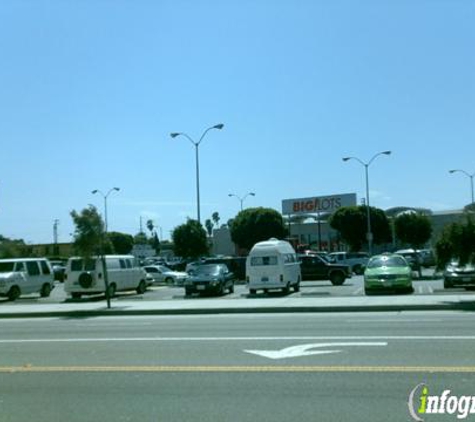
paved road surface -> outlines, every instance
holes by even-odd
[[[346,421],[410,421],[407,403],[410,391],[421,382],[425,382],[433,393],[440,393],[447,388],[460,395],[475,395],[475,335],[473,331],[474,316],[470,313],[438,312],[413,313],[234,315],[163,317],[137,317],[73,319],[36,319],[0,320],[0,404],[2,421],[224,421],[287,421],[291,420]],[[457,420],[453,415],[427,415],[424,420]]]

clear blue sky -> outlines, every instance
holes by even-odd
[[[0,234],[34,243],[53,241],[53,220],[59,219],[59,241],[69,241],[74,228],[69,213],[94,203],[102,212],[103,200],[90,191],[121,187],[109,196],[109,229],[134,234],[139,230],[140,216],[153,219],[168,239],[173,228],[196,216],[194,147],[184,138],[170,139],[170,132],[185,132],[197,140],[207,127],[224,122],[224,129],[209,132],[200,147],[202,222],[217,210],[223,223],[239,212],[239,201],[227,195],[256,192],[244,205],[272,207],[280,211],[282,199],[356,192],[359,201],[365,194],[364,168],[355,161],[343,163],[341,157],[351,155],[366,161],[379,151],[392,149],[393,155],[379,157],[370,167],[370,204],[385,209],[396,206],[418,206],[437,210],[458,209],[470,202],[470,180],[461,174],[448,174],[449,169],[458,168],[475,173],[475,2],[470,0],[280,0],[149,0],[0,0],[0,139],[3,151],[0,168]]]

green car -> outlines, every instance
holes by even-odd
[[[365,294],[369,295],[374,292],[383,291],[400,291],[408,293],[413,293],[412,278],[412,271],[410,265],[403,256],[395,254],[385,254],[374,256],[370,259],[364,273],[364,282]]]

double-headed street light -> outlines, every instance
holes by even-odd
[[[356,157],[345,157],[341,159],[345,162],[352,159],[357,161],[365,167],[366,192],[366,197],[367,219],[367,230],[368,252],[372,256],[372,247],[373,235],[371,229],[370,207],[369,194],[369,182],[368,169],[371,164],[378,156],[383,155],[390,155],[392,151],[383,151],[376,154],[366,163],[360,159]]]
[[[471,204],[475,203],[474,198],[474,180],[475,173],[471,174],[470,174],[464,170],[456,169],[452,170],[449,170],[449,173],[453,173],[458,172],[462,173],[470,179],[471,189]]]
[[[171,138],[175,138],[179,136],[183,136],[187,138],[195,147],[196,174],[196,178],[197,212],[197,219],[199,223],[201,223],[200,214],[200,199],[199,176],[199,146],[205,136],[210,130],[215,129],[221,130],[225,126],[221,123],[208,128],[204,131],[200,138],[198,142],[195,142],[190,136],[185,133],[179,132],[175,132],[170,134]]]
[[[243,208],[243,203],[245,199],[249,196],[255,196],[255,193],[253,192],[248,192],[247,194],[242,197],[239,196],[233,193],[229,193],[228,196],[231,197],[236,197],[240,202],[240,209],[242,212]]]
[[[113,187],[105,194],[100,190],[96,189],[92,191],[92,195],[93,194],[99,193],[104,199],[104,216],[105,230],[106,234],[108,230],[108,225],[107,206],[107,199],[110,193],[114,191],[118,191],[121,189],[118,187]]]

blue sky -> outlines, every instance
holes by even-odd
[[[320,0],[222,0],[123,1],[119,0],[0,0],[0,143],[4,146],[0,169],[0,234],[34,243],[53,241],[53,220],[58,219],[59,241],[69,241],[74,228],[69,213],[94,203],[102,212],[103,200],[90,191],[121,187],[108,198],[109,229],[137,234],[140,220],[153,219],[168,239],[173,228],[196,216],[195,158],[192,144],[183,137],[170,139],[169,132],[185,132],[196,141],[207,127],[224,122],[225,129],[210,131],[200,146],[201,217],[203,221],[217,210],[223,223],[239,212],[239,201],[227,193],[241,195],[253,190],[257,196],[247,198],[244,205],[272,207],[280,211],[282,199],[355,192],[359,200],[365,196],[364,168],[355,161],[343,163],[343,156],[356,156],[365,162],[381,150],[391,150],[393,155],[378,157],[370,167],[370,201],[376,207],[417,206],[437,210],[458,209],[470,202],[470,184],[467,176],[447,173],[453,167],[475,173],[475,2],[468,0]]]

